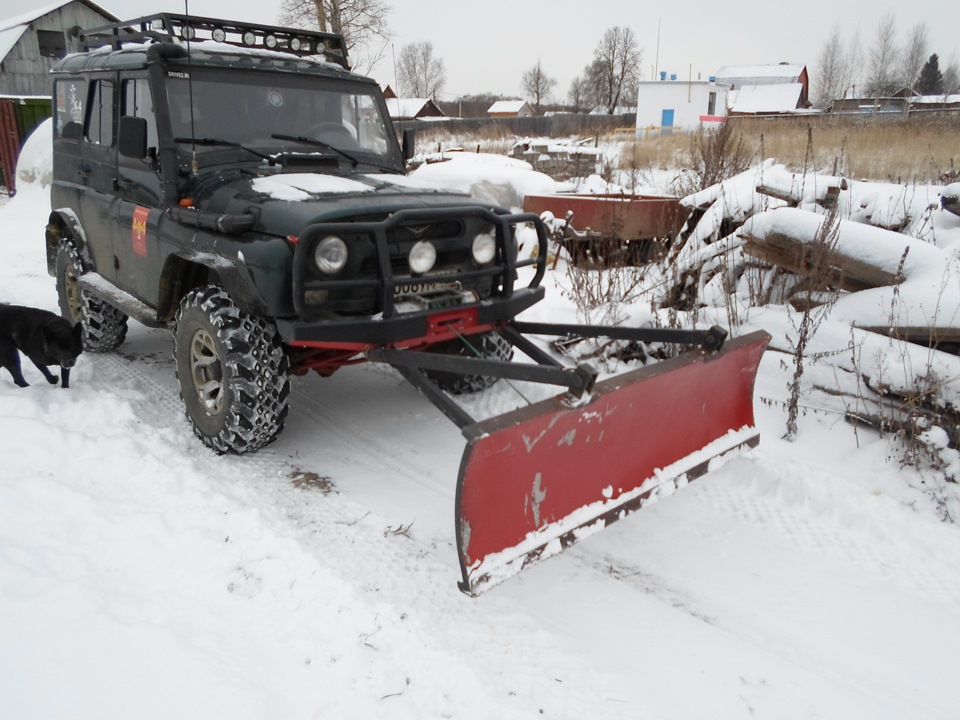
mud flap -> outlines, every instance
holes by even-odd
[[[727,342],[719,353],[692,352],[596,383],[588,399],[570,404],[568,396],[559,396],[466,427],[463,431],[468,441],[461,464],[456,501],[456,529],[462,576],[460,590],[474,596],[520,572],[526,566],[559,553],[568,546],[708,471],[711,459],[759,441],[753,413],[753,389],[761,357],[771,336],[757,332]]]

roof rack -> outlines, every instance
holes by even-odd
[[[346,44],[340,34],[291,28],[282,28],[236,21],[168,13],[159,13],[127,21],[113,23],[79,31],[79,39],[82,49],[87,50],[108,46],[118,50],[123,43],[142,41],[161,42],[185,42],[207,40],[243,47],[252,47],[287,53],[298,56],[322,56],[327,60],[349,70]]]

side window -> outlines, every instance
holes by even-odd
[[[94,80],[92,85],[87,116],[88,116],[86,138],[90,143],[112,148],[114,139],[114,86],[112,82],[99,80]]]
[[[123,81],[122,90],[122,115],[144,118],[147,122],[147,129],[148,147],[157,147],[158,143],[154,106],[149,84],[147,78],[140,78]]]
[[[87,94],[87,81],[78,79],[57,80],[55,90],[56,105],[55,122],[55,130],[57,137],[75,140],[80,140],[82,133],[82,125],[84,117]]]

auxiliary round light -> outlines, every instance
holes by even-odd
[[[246,31],[242,36],[242,41],[245,45],[250,46],[255,45],[256,41],[256,37],[255,33],[251,31]]]
[[[411,271],[416,274],[423,274],[428,272],[433,268],[437,257],[436,248],[429,241],[418,241],[412,248],[409,254],[408,260]]]
[[[328,236],[318,243],[314,252],[314,261],[318,269],[327,274],[335,274],[345,267],[348,257],[348,251],[346,243],[338,236]]]
[[[472,244],[472,253],[474,261],[478,264],[483,265],[490,263],[495,258],[496,252],[496,240],[492,233],[482,233],[475,237]]]
[[[185,40],[190,41],[194,40],[196,36],[196,32],[194,28],[186,24],[181,30],[181,37]]]
[[[276,35],[269,34],[264,38],[264,42],[267,47],[271,49],[277,48],[278,41]]]
[[[295,52],[300,50],[302,42],[300,38],[295,37],[290,39],[289,46],[291,50]]]
[[[211,34],[212,39],[217,42],[224,42],[226,38],[226,32],[221,28],[215,28]]]

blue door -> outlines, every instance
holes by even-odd
[[[669,134],[673,131],[669,129],[674,126],[674,109],[663,109],[661,119],[661,134]]]

